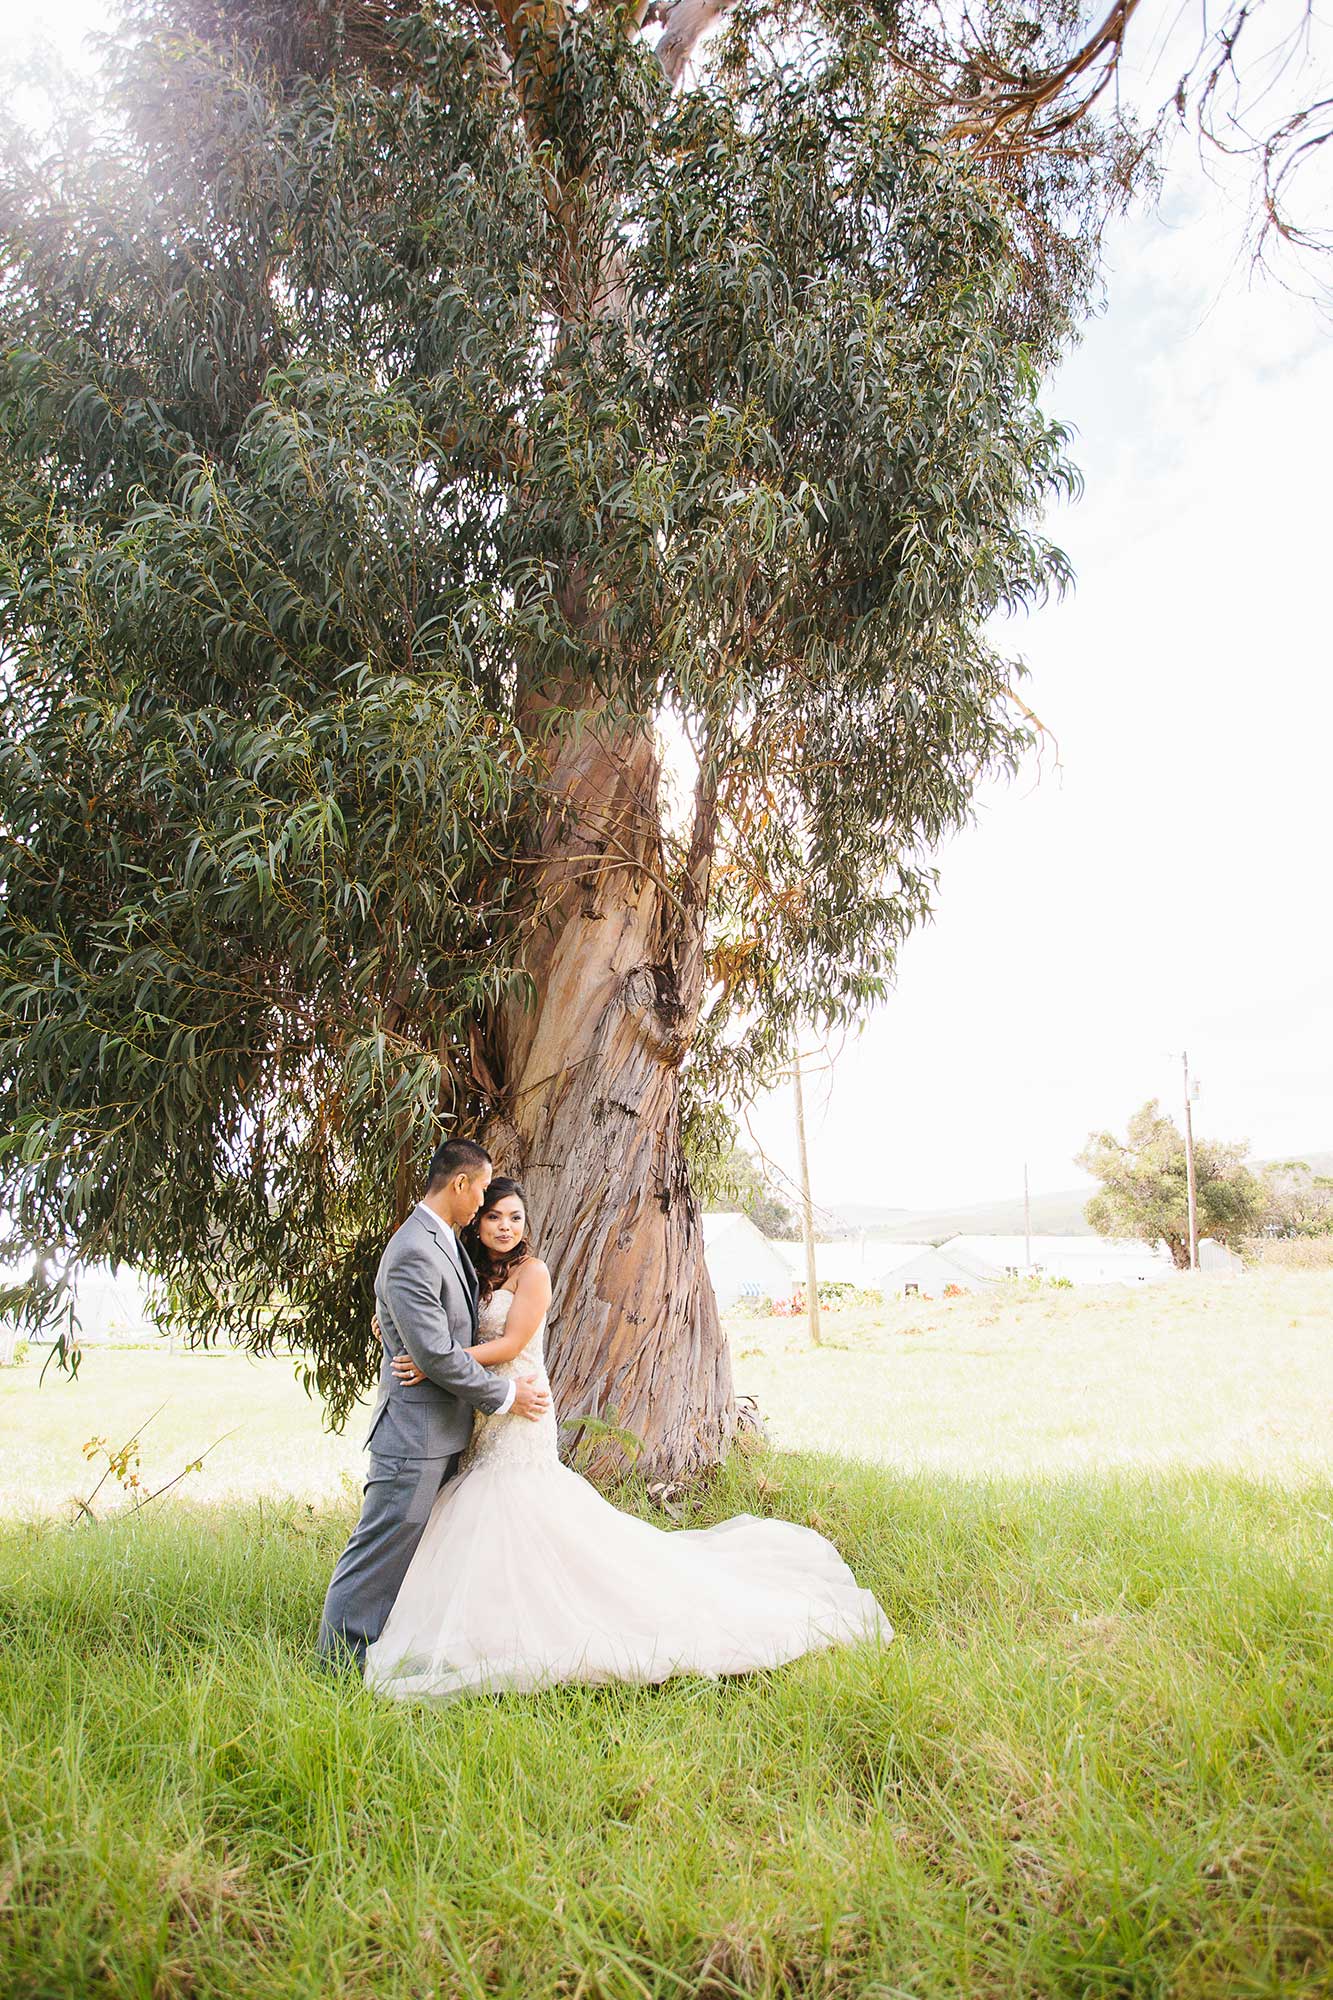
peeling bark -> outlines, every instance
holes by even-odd
[[[687,874],[684,897],[666,882],[657,819],[658,759],[646,731],[608,743],[589,730],[565,740],[555,752],[551,789],[568,804],[568,816],[552,824],[537,870],[543,919],[526,959],[539,998],[530,1009],[515,1001],[491,1027],[487,1060],[503,1080],[498,1110],[486,1135],[498,1169],[519,1174],[527,1191],[534,1237],[552,1268],[555,1286],[547,1349],[554,1396],[563,1424],[586,1415],[629,1429],[642,1441],[637,1467],[652,1478],[672,1478],[719,1461],[735,1426],[730,1362],[704,1260],[701,1215],[688,1183],[680,1132],[680,1067],[698,1021],[703,903]],[[591,1455],[594,1475],[610,1473],[626,1462],[618,1445],[604,1438]]]
[[[694,838],[679,883],[668,882],[660,825],[658,758],[650,729],[638,724],[611,731],[596,720],[587,689],[552,686],[535,660],[520,664],[519,719],[529,743],[549,740],[545,725],[555,711],[547,779],[553,804],[531,875],[535,926],[522,960],[537,996],[531,1007],[512,1001],[473,1043],[471,1068],[497,1107],[485,1135],[497,1167],[523,1179],[533,1232],[555,1280],[546,1353],[556,1405],[565,1426],[586,1415],[632,1432],[641,1441],[636,1466],[652,1478],[673,1478],[719,1461],[735,1427],[730,1361],[704,1259],[701,1217],[689,1184],[681,1141],[680,1069],[695,1034],[703,986],[704,918],[715,828],[715,801],[703,789],[696,801]],[[559,272],[560,309],[571,322],[611,322],[624,310],[617,242],[576,243],[577,177],[549,195],[553,220],[571,248]],[[566,0],[492,0],[512,60],[530,52],[516,86],[530,138],[540,140]],[[659,56],[674,83],[703,32],[736,0],[678,0],[668,9],[636,4],[621,16],[630,33],[660,17]],[[563,596],[570,625],[605,639],[586,581],[572,563]],[[604,1438],[590,1454],[593,1475],[611,1473],[627,1461],[618,1445]]]

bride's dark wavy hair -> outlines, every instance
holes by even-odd
[[[489,1184],[482,1205],[473,1220],[461,1233],[461,1240],[478,1275],[481,1302],[488,1300],[496,1289],[501,1288],[509,1274],[535,1253],[527,1231],[527,1200],[521,1184],[509,1176],[495,1176]],[[525,1223],[524,1234],[514,1248],[502,1257],[497,1257],[481,1240],[479,1223],[503,1198],[516,1197],[523,1206]]]

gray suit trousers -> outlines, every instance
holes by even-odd
[[[366,1648],[380,1636],[441,1487],[454,1474],[461,1454],[432,1458],[403,1458],[383,1456],[372,1451],[360,1519],[336,1567],[327,1590],[317,1644],[318,1655],[326,1664],[363,1667]]]

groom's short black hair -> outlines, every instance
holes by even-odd
[[[456,1139],[443,1142],[437,1147],[431,1158],[428,1172],[427,1189],[428,1193],[452,1179],[462,1170],[473,1176],[484,1166],[492,1164],[490,1155],[479,1143],[466,1139]]]

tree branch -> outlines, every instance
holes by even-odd
[[[663,31],[656,45],[655,52],[667,77],[673,85],[678,82],[696,46],[705,33],[737,4],[737,0],[668,0],[657,0],[644,13],[644,25],[660,19],[664,24]]]
[[[492,13],[500,22],[511,59],[517,57],[524,30],[534,16],[538,16],[549,30],[554,31],[567,12],[563,0],[476,0],[482,11]]]
[[[1103,65],[1077,104],[1060,112],[1033,137],[1050,136],[1085,115],[1115,73],[1129,21],[1140,0],[1116,0],[1096,30],[1062,63],[1052,69],[1032,73],[991,67],[987,87],[971,98],[946,97],[941,102],[952,102],[964,114],[945,130],[946,139],[972,138],[986,144],[1015,122],[1030,129],[1044,108],[1055,105],[1072,83]]]

